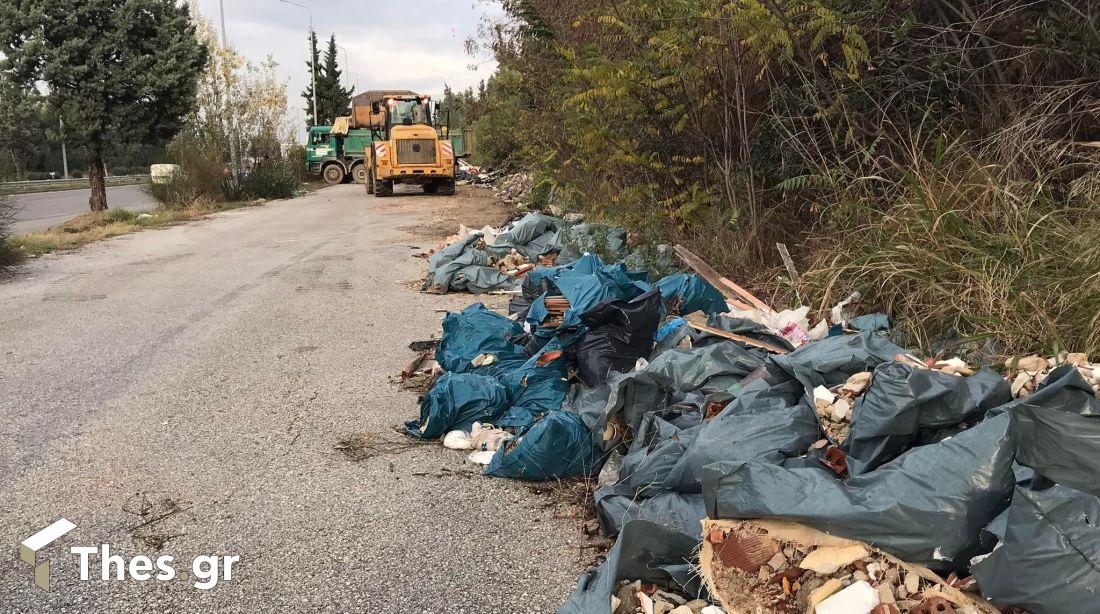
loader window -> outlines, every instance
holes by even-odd
[[[390,106],[390,117],[391,125],[406,125],[421,124],[430,125],[430,115],[429,106],[413,100],[397,100],[394,106]]]

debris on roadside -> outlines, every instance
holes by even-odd
[[[1010,359],[1002,373],[947,356],[921,357],[887,338],[892,322],[883,314],[859,314],[862,298],[856,293],[811,320],[809,307],[776,307],[711,268],[683,245],[673,249],[691,271],[652,279],[649,274],[577,249],[562,236],[589,236],[561,218],[531,213],[506,227],[468,233],[431,257],[429,287],[482,291],[483,268],[505,278],[512,298],[507,316],[477,304],[446,316],[434,358],[433,385],[423,397],[420,418],[406,424],[406,433],[462,450],[490,476],[546,482],[578,477],[596,482],[594,529],[617,540],[605,563],[585,576],[559,614],[629,613],[802,612],[859,614],[990,613],[1018,605],[1035,614],[1089,610],[1085,600],[1052,590],[1059,578],[1073,577],[1078,586],[1099,583],[1100,538],[1089,523],[1100,503],[1095,477],[1100,470],[1100,369],[1082,354]],[[1034,587],[1014,587],[1018,575],[1038,573]],[[719,607],[697,583],[700,569]],[[625,233],[620,233],[614,254],[625,255]],[[1051,516],[1035,515],[1035,505],[1048,506]],[[782,529],[778,537],[745,538]],[[1057,542],[1059,535],[1074,535],[1072,543]],[[430,360],[417,358],[419,373]]]

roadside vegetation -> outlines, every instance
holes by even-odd
[[[7,241],[14,216],[14,206],[10,197],[0,192],[0,276],[10,275],[14,266],[21,261],[21,253]]]
[[[480,163],[532,170],[535,205],[583,211],[626,226],[647,240],[686,243],[725,273],[781,303],[824,309],[858,289],[871,306],[893,313],[907,342],[931,352],[949,345],[996,354],[1030,351],[1100,351],[1100,221],[1100,13],[1083,0],[1042,3],[927,0],[903,3],[844,0],[743,1],[627,0],[615,2],[504,0],[507,21],[486,26],[482,42],[501,64],[497,74],[478,91],[452,93],[449,99],[474,126]],[[775,243],[788,245],[801,278],[795,283],[783,267]]]

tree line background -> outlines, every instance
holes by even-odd
[[[1099,350],[1100,338],[1100,185],[1100,4],[1084,0],[1025,1],[1007,0],[503,0],[508,19],[484,25],[481,39],[470,43],[492,52],[501,68],[483,87],[452,96],[474,127],[479,162],[528,169],[535,175],[535,203],[585,211],[626,226],[641,239],[685,243],[723,270],[784,304],[806,304],[820,311],[858,288],[868,304],[894,313],[913,345],[946,350],[961,344],[988,353],[1023,348]],[[797,262],[797,281],[782,267],[775,243],[787,243]]]

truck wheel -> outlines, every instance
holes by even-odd
[[[324,168],[323,177],[328,185],[337,185],[343,182],[345,178],[345,173],[342,167],[336,164],[332,164]]]
[[[368,173],[366,168],[364,164],[360,164],[353,167],[352,172],[352,177],[355,183],[363,184],[368,181]]]
[[[439,185],[435,183],[427,183],[422,186],[424,194],[436,194],[438,191]]]

